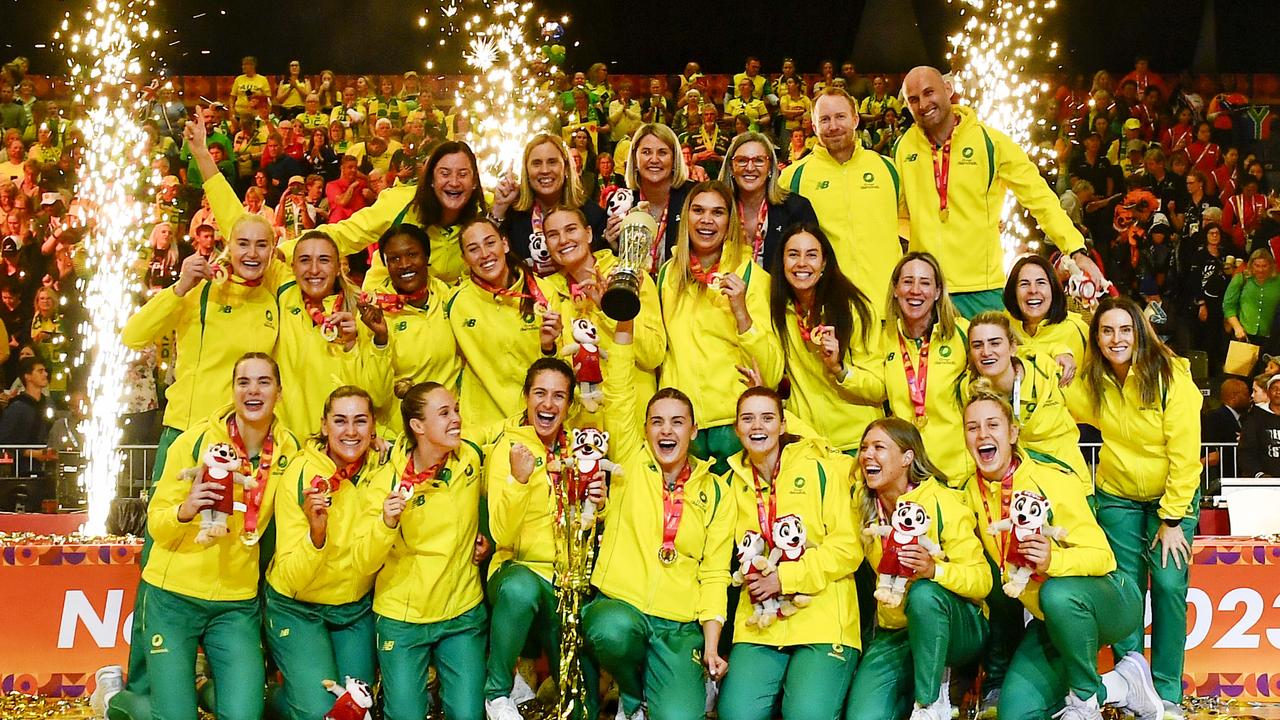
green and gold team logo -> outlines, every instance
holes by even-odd
[[[273,313],[269,309],[265,311],[266,322],[270,324],[273,322]]]
[[[278,468],[282,470],[286,468],[288,464],[288,459],[286,455],[281,455],[279,459],[277,464]]]
[[[973,147],[965,147],[962,151],[962,156],[966,159],[972,159],[974,152]]]
[[[874,180],[874,175],[870,172],[866,172],[863,176],[864,183],[872,183]]]
[[[161,634],[154,634],[151,639],[151,644],[153,648],[159,648],[163,646],[164,640]]]
[[[706,491],[700,491],[699,496],[699,501],[705,505],[708,501],[708,497]]]
[[[943,345],[939,350],[939,355],[944,358],[948,357],[952,354],[952,350],[950,346]]]
[[[796,489],[800,489],[804,487],[805,483],[805,479],[799,476],[794,479],[793,484]]]

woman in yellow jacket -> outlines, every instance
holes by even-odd
[[[891,415],[913,422],[920,431],[941,475],[937,479],[956,489],[971,473],[972,461],[964,450],[961,429],[961,385],[967,368],[968,342],[968,322],[957,313],[951,301],[942,271],[936,259],[928,253],[910,251],[895,265],[885,306],[886,318],[880,343],[880,354],[868,367],[850,367],[840,384],[863,403],[879,403],[887,400]]]
[[[966,388],[979,378],[987,379],[995,391],[1010,402],[1020,429],[1020,447],[1028,453],[1049,456],[1069,466],[1079,479],[1086,496],[1093,493],[1092,475],[1080,449],[1080,434],[1060,386],[1061,368],[1050,356],[1022,346],[1006,314],[985,310],[974,317],[969,324],[969,369]]]
[[[660,268],[657,282],[667,340],[667,353],[661,369],[662,383],[687,392],[703,425],[691,452],[700,459],[714,459],[717,474],[727,470],[727,458],[742,448],[733,431],[735,401],[740,387],[740,369],[758,368],[762,385],[776,387],[783,373],[783,357],[780,342],[769,326],[770,282],[768,274],[752,261],[750,248],[745,244],[729,187],[719,182],[703,182],[692,187],[685,201],[675,255]]]
[[[867,563],[878,575],[881,599],[876,608],[875,634],[869,639],[851,688],[845,714],[845,720],[895,720],[909,716],[914,720],[948,720],[951,716],[947,668],[972,664],[986,645],[988,629],[983,602],[993,583],[975,528],[975,517],[961,493],[934,480],[937,471],[927,456],[919,430],[901,418],[882,418],[871,423],[864,432],[858,455],[862,482],[854,493],[858,512],[869,524],[862,534]],[[906,584],[895,590],[891,585],[894,581]]]
[[[376,428],[372,399],[363,389],[345,385],[328,394],[318,435],[306,443],[299,458],[291,464],[276,497],[276,551],[268,569],[264,594],[267,645],[276,664],[280,668],[291,717],[300,720],[322,717],[334,702],[323,681],[341,682],[348,676],[373,684],[375,679],[374,621],[371,590],[383,557],[374,550],[383,533],[377,523],[396,524],[405,501],[399,493],[389,493],[393,471],[369,450]]]
[[[1015,650],[997,700],[1000,720],[1041,720],[1051,716],[1071,720],[1101,720],[1100,704],[1119,705],[1143,720],[1158,720],[1161,710],[1145,659],[1138,651],[1120,657],[1114,672],[1098,676],[1096,660],[1101,646],[1116,643],[1143,625],[1142,591],[1117,569],[1113,553],[1075,476],[1063,465],[1042,463],[1018,449],[1019,429],[1009,404],[988,389],[978,387],[965,408],[965,441],[978,469],[965,486],[967,501],[977,514],[981,541],[990,560],[1000,568],[1000,581],[991,592],[1017,598],[1033,618]],[[1022,612],[999,618],[993,607],[991,623],[1022,624]],[[1029,533],[1020,541],[1014,533],[1021,528]]]
[[[782,342],[790,391],[786,409],[794,417],[803,421],[840,451],[855,453],[867,424],[884,415],[880,406],[861,404],[839,382],[853,366],[869,367],[879,354],[880,321],[870,302],[841,270],[826,234],[814,222],[790,227],[783,235],[772,271],[771,313],[773,329]]]
[[[386,563],[378,574],[372,607],[376,618],[378,658],[385,696],[385,713],[388,720],[419,720],[429,711],[428,667],[435,664],[440,682],[444,716],[455,720],[480,720],[484,715],[483,689],[486,640],[488,625],[478,567],[490,549],[480,533],[483,456],[479,447],[463,438],[458,402],[451,392],[436,382],[418,383],[407,391],[400,407],[406,434],[392,454],[390,484],[380,478],[374,494],[386,498],[384,510],[399,499],[406,505],[398,518],[384,512],[369,540],[369,551],[376,564]]]
[[[1157,336],[1137,304],[1123,298],[1106,298],[1099,305],[1091,322],[1089,345],[1081,375],[1067,391],[1068,405],[1078,421],[1098,427],[1103,439],[1096,480],[1099,525],[1105,530],[1121,573],[1142,592],[1150,588],[1152,615],[1152,665],[1156,684],[1167,715],[1180,716],[1191,542],[1199,519],[1199,452],[1201,395],[1191,377],[1187,361],[1178,358]],[[1115,646],[1116,656],[1143,650],[1143,627],[1138,627]]]
[[[1013,326],[1020,346],[1027,351],[1054,358],[1062,369],[1062,386],[1070,383],[1084,359],[1089,324],[1078,314],[1067,309],[1067,296],[1052,264],[1040,255],[1028,254],[1016,261],[1009,274],[1002,296],[1006,314],[1014,321]]]
[[[462,235],[462,248],[470,273],[446,303],[445,313],[464,363],[459,392],[464,415],[477,429],[477,436],[489,436],[489,430],[520,411],[523,405],[520,381],[529,365],[540,357],[553,355],[562,329],[560,314],[550,301],[551,285],[524,268],[495,224],[486,217],[465,225]]]
[[[585,365],[573,354],[564,355],[575,369],[581,383],[601,368],[595,364],[612,351],[617,323],[601,310],[601,298],[618,260],[609,250],[590,252],[594,232],[581,209],[562,207],[548,213],[543,223],[543,230],[551,259],[560,270],[547,278],[553,304],[559,308],[563,330],[562,344],[566,347],[571,343],[580,343],[577,334],[595,329],[597,346],[603,354],[594,358],[587,357]],[[640,279],[640,313],[636,318],[632,356],[635,361],[628,375],[638,396],[647,397],[656,390],[655,371],[663,359],[666,349],[666,335],[655,285],[646,272]],[[602,400],[600,388],[593,388],[592,397],[579,393],[579,403],[591,412]],[[621,368],[625,366],[610,362],[610,367]],[[590,325],[575,322],[583,319]]]
[[[797,438],[787,433],[781,400],[774,390],[756,386],[743,393],[738,401],[735,426],[744,450],[730,458],[730,471],[724,483],[734,509],[734,537],[741,538],[739,547],[757,547],[778,564],[775,572],[756,574],[747,569],[736,612],[732,649],[719,703],[719,716],[727,720],[767,720],[781,694],[782,717],[788,720],[831,720],[840,715],[861,647],[858,610],[852,574],[864,557],[857,533],[861,523],[850,502],[852,458],[832,452],[824,441]]]
[[[277,495],[300,451],[300,442],[277,422],[273,411],[280,391],[279,371],[272,359],[264,353],[246,353],[233,365],[233,406],[214,412],[208,420],[194,424],[174,441],[148,509],[148,527],[154,541],[140,584],[147,591],[135,618],[145,642],[153,719],[188,719],[197,715],[194,667],[198,646],[203,646],[217,682],[217,716],[230,720],[259,719],[263,712],[264,660],[262,655],[257,533],[269,523]],[[230,459],[237,481],[247,475],[252,483],[223,485],[204,472],[209,460]]]
[[[563,561],[563,550],[556,541],[557,502],[561,472],[553,470],[552,460],[563,466],[573,461],[569,433],[565,427],[576,386],[573,370],[559,358],[540,358],[527,368],[522,389],[524,412],[509,419],[494,443],[485,471],[490,528],[495,547],[486,591],[492,613],[492,627],[502,629],[491,634],[485,681],[485,710],[489,720],[519,720],[520,714],[511,696],[516,660],[531,637],[547,657],[553,677],[558,673],[560,626],[555,585],[557,564]],[[582,665],[587,717],[595,718],[598,700],[596,674],[585,657]],[[597,479],[586,488],[587,496],[597,504],[596,519],[600,520],[606,500],[604,479]]]
[[[379,421],[395,435],[404,433],[397,388],[402,392],[415,383],[436,382],[447,387],[455,387],[461,367],[453,332],[445,312],[445,305],[452,291],[443,281],[429,275],[431,243],[427,232],[415,225],[401,224],[391,228],[378,239],[378,253],[389,273],[382,280],[367,277],[359,306],[360,316],[372,333],[371,352],[383,373],[381,378],[365,387],[370,390],[379,414]]]
[[[718,647],[725,618],[735,506],[710,470],[710,463],[689,456],[689,447],[698,430],[691,402],[679,389],[665,388],[653,395],[644,409],[638,408],[639,390],[624,370],[633,364],[631,334],[633,320],[618,324],[605,378],[605,416],[610,435],[610,458],[623,468],[611,479],[612,510],[605,528],[591,582],[601,593],[583,612],[583,629],[590,651],[619,684],[621,715],[631,720],[644,717],[702,719],[706,709],[704,673],[718,680],[726,666]],[[642,412],[648,417],[641,423],[635,419]]]

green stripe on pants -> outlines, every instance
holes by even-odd
[[[339,605],[323,605],[301,602],[284,596],[268,585],[264,591],[267,646],[284,679],[285,695],[293,720],[309,720],[323,716],[332,707],[334,696],[324,688],[322,681],[328,679],[342,684],[347,676],[361,679],[372,686],[375,682],[374,625],[370,595],[355,602]]]
[[[152,720],[190,720],[198,716],[195,680],[195,665],[198,646],[203,646],[213,676],[217,681],[216,714],[219,720],[259,720],[263,713],[265,676],[261,632],[262,625],[259,602],[255,599],[240,601],[208,601],[187,597],[151,585],[146,592],[141,618],[151,690]]]
[[[1114,496],[1098,490],[1096,496],[1098,505],[1097,516],[1116,557],[1117,568],[1142,594],[1150,587],[1152,618],[1151,666],[1155,688],[1162,699],[1177,704],[1182,701],[1182,675],[1185,653],[1187,618],[1186,598],[1189,581],[1189,561],[1180,570],[1170,561],[1167,567],[1161,567],[1161,546],[1150,547],[1162,522],[1157,514],[1159,501],[1140,502]],[[1144,628],[1140,625],[1131,634],[1115,644],[1113,650],[1117,659],[1130,652],[1143,652]],[[1198,522],[1199,493],[1190,504],[1193,513],[1182,520],[1180,528],[1190,547]]]
[[[583,627],[587,644],[602,669],[607,670],[617,682],[624,711],[629,717],[647,700],[647,717],[655,720],[699,720],[705,715],[706,693],[702,666],[699,660],[704,638],[696,622],[678,622],[647,615],[623,601],[600,597],[590,603],[583,611]]]
[[[858,649],[840,645],[822,644],[802,645],[778,648],[748,643],[736,643],[731,651],[728,670],[719,699],[718,711],[720,720],[767,720],[776,717],[773,708],[781,694],[781,713],[783,720],[834,720],[840,715],[859,657]]]
[[[929,579],[912,582],[908,591],[906,610],[908,627],[898,630],[877,628],[854,677],[845,716],[846,720],[892,720],[909,715],[913,700],[924,706],[937,700],[945,667],[965,666],[975,660],[987,642],[988,624],[977,605],[967,602]]]
[[[1138,590],[1122,575],[1114,573],[1104,577],[1070,577],[1050,578],[1041,587],[1039,598],[1045,621],[1033,620],[1015,654],[1004,682],[998,712],[999,720],[1043,720],[1060,710],[1069,691],[1084,700],[1097,695],[1102,704],[1101,681],[1097,671],[1097,658],[1100,647],[1118,642],[1142,624],[1143,606]]]
[[[415,624],[376,615],[378,661],[382,674],[386,720],[421,720],[429,711],[428,668],[434,662],[439,676],[444,717],[450,720],[479,720],[483,718],[485,654],[489,614],[481,603],[458,617],[435,623]]]

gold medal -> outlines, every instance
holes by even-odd
[[[338,337],[339,331],[338,324],[327,319],[321,326],[321,333],[323,338],[329,342],[334,342]]]
[[[914,424],[917,428],[922,429],[926,426],[928,419],[926,415],[917,415],[914,419]]]
[[[940,217],[942,222],[946,224],[949,220],[949,208],[942,208],[940,211]]]
[[[668,566],[673,565],[678,557],[675,548],[661,547],[658,552],[658,557],[662,564]]]

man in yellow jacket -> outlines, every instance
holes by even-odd
[[[1084,240],[1023,150],[1005,134],[981,122],[971,108],[952,105],[953,85],[934,68],[920,65],[907,74],[903,85],[907,105],[916,121],[894,148],[894,160],[902,185],[902,218],[909,223],[910,248],[932,253],[945,269],[955,305],[967,319],[984,310],[1003,310],[1000,291],[1005,282],[1004,253],[1000,239],[1001,213],[1006,191],[1010,189],[1023,207],[1030,211],[1048,239],[1063,252],[1071,254],[1083,271],[1098,280],[1103,275],[1084,249]]]
[[[903,253],[898,234],[899,177],[894,165],[881,155],[861,146],[857,136],[859,114],[853,99],[841,89],[831,87],[818,95],[813,106],[814,123],[819,135],[819,143],[811,154],[788,167],[781,176],[782,184],[810,201],[824,231],[831,241],[840,268],[867,297],[880,299],[887,288],[893,267]]]

